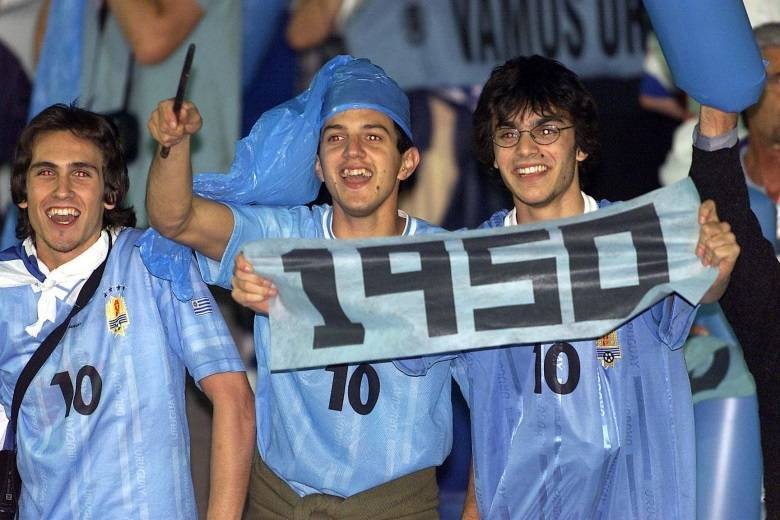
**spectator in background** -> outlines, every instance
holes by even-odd
[[[705,161],[705,167],[691,172],[691,176],[703,198],[711,198],[716,202],[720,218],[727,219],[742,249],[742,253],[736,263],[729,286],[719,302],[742,347],[747,364],[755,379],[758,399],[763,457],[766,518],[777,518],[780,514],[780,458],[776,457],[780,449],[780,404],[777,398],[778,393],[777,372],[780,366],[780,265],[774,256],[771,242],[763,238],[756,218],[750,210],[745,182],[740,175],[740,157],[736,128],[737,116],[702,110],[701,119],[718,129],[717,134],[728,134],[721,142],[732,147],[709,154],[696,150],[693,156]],[[778,87],[775,75],[775,86],[767,84],[767,90]]]
[[[294,96],[295,78],[297,58],[285,39],[288,16],[287,12],[288,0],[242,0],[242,97],[241,136],[246,136],[262,113]]]
[[[240,91],[240,0],[107,0],[100,2],[81,1],[83,30],[78,101],[80,105],[101,113],[127,112],[133,117],[124,119],[137,135],[137,154],[133,160],[128,160],[131,185],[127,203],[135,209],[140,227],[146,227],[145,192],[147,172],[156,147],[143,128],[145,116],[153,110],[160,98],[171,97],[175,94],[179,76],[188,44],[193,42],[198,46],[187,91],[188,98],[196,101],[209,125],[194,147],[193,164],[194,171],[226,171],[230,166],[239,129]],[[52,0],[45,0],[42,6],[42,24],[37,36],[42,45],[42,54],[47,52],[46,46],[57,46],[59,34],[74,28],[61,26],[62,21],[48,16]],[[132,148],[128,134],[123,135],[125,148]]]
[[[701,118],[711,118],[723,134],[729,131],[728,142],[733,148],[706,155],[708,167],[690,172],[702,198],[712,198],[717,203],[719,216],[731,224],[743,251],[735,266],[730,286],[719,303],[737,341],[747,366],[755,381],[763,459],[765,505],[768,519],[780,516],[780,460],[777,456],[780,445],[780,411],[776,397],[779,391],[775,371],[778,362],[772,347],[778,344],[777,316],[780,291],[780,269],[772,258],[772,251],[778,251],[777,216],[780,182],[780,23],[765,20],[780,20],[780,4],[764,4],[753,1],[745,4],[752,22],[766,21],[753,28],[756,40],[767,65],[767,82],[760,101],[743,113],[744,127],[738,129],[736,115],[732,121],[720,114],[703,110]],[[662,183],[669,184],[687,176],[691,162],[690,136],[696,121],[688,120],[678,128],[673,147],[659,173]],[[675,97],[670,75],[659,53],[650,62],[650,83],[660,87],[654,90],[656,101]],[[702,309],[700,316],[721,310]],[[737,134],[746,138],[737,146]],[[732,337],[722,337],[725,342],[735,342]],[[727,168],[731,162],[739,166],[734,169]],[[704,156],[700,151],[694,150],[693,155]],[[743,172],[742,178],[734,177],[737,172]],[[741,362],[732,357],[730,364]],[[732,458],[737,463],[743,462],[738,458]]]
[[[762,191],[780,208],[780,21],[755,28],[754,33],[763,57],[767,62],[767,83],[759,102],[746,110],[744,115],[749,137],[742,153],[742,164],[748,184]]]
[[[343,41],[343,30],[346,22],[356,9],[365,0],[291,0],[289,19],[286,29],[286,39],[288,44],[298,55],[298,84],[299,90],[303,90],[323,63],[334,56],[346,53]]]

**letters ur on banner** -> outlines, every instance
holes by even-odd
[[[270,305],[272,371],[443,353],[492,346],[600,337],[673,292],[696,304],[716,277],[716,269],[703,267],[694,253],[700,227],[697,222],[698,194],[689,179],[633,200],[569,219],[496,229],[357,240],[270,239],[247,244],[243,251],[257,272],[274,281],[280,293]]]

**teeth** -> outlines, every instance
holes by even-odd
[[[365,168],[361,168],[349,169],[346,168],[342,170],[342,177],[355,177],[360,176],[369,177],[371,176],[371,172]]]
[[[59,216],[79,216],[80,212],[74,208],[50,208],[46,213],[48,217]]]
[[[521,175],[525,175],[547,171],[548,168],[544,165],[535,165],[528,167],[523,168],[519,168],[515,171]]]

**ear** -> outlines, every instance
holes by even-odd
[[[420,160],[420,155],[419,150],[415,147],[411,147],[401,156],[401,164],[397,178],[399,180],[404,180],[411,176],[419,164]]]
[[[581,162],[585,160],[587,158],[589,154],[583,151],[578,147],[576,153],[576,160],[577,162]]]
[[[321,182],[324,182],[324,177],[319,156],[316,157],[314,168],[315,166],[315,172],[318,178]]]
[[[28,207],[28,202],[25,200],[19,203],[18,202],[18,207],[22,209],[27,209]]]
[[[115,201],[116,197],[116,193],[114,192],[109,192],[106,196],[104,202],[104,208],[107,210],[111,210],[115,208],[116,207],[116,203]]]

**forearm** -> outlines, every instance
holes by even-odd
[[[107,0],[111,13],[116,19],[125,38],[132,49],[138,62],[145,64],[160,63],[173,53],[190,34],[198,24],[204,12],[196,0]]]
[[[758,221],[750,209],[747,189],[740,162],[738,147],[710,152],[694,149],[693,161],[690,175],[703,199],[713,199],[716,203],[719,217],[730,224],[741,248],[741,254],[734,267],[729,285],[720,301],[721,306],[742,346],[749,368],[757,378],[774,374],[777,369],[777,359],[772,350],[766,348],[767,338],[776,337],[778,332],[776,316],[780,291],[780,266],[775,257],[772,244],[763,237]]]
[[[147,181],[147,198],[146,202],[150,225],[168,238],[175,239],[184,231],[193,214],[192,166],[190,156],[190,136],[186,136],[180,143],[170,147],[168,157],[164,159],[160,157],[159,147],[152,160]]]
[[[212,519],[237,519],[241,517],[247,492],[251,463],[255,442],[255,421],[251,394],[248,390],[241,396],[226,396],[214,403],[212,434],[209,505],[207,518]]]
[[[711,138],[726,134],[737,126],[738,114],[724,112],[714,108],[703,105],[701,107],[699,121],[699,132],[706,137]]]

